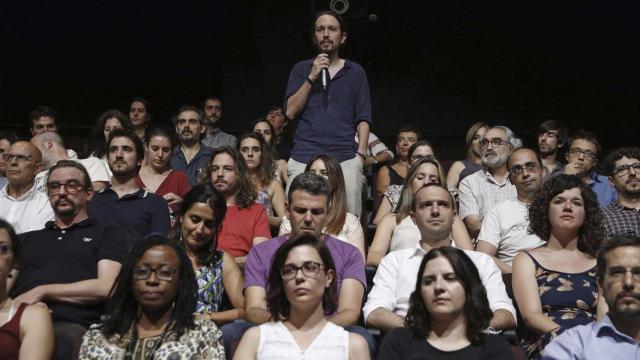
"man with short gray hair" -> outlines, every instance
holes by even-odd
[[[197,106],[188,105],[180,108],[173,120],[180,144],[174,148],[171,160],[171,165],[172,169],[182,171],[186,174],[189,179],[190,186],[196,185],[200,174],[207,166],[213,153],[213,149],[200,143],[201,136],[205,133],[206,128],[203,124],[204,114]]]

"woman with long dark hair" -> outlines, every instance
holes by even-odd
[[[111,132],[116,129],[121,129],[132,130],[133,126],[127,116],[115,109],[111,109],[100,115],[95,124],[93,129],[94,135],[94,147],[91,156],[101,159],[105,164],[106,167],[109,172],[109,176],[113,176],[108,164],[106,144]]]
[[[271,153],[271,156],[274,161],[274,177],[284,186],[288,182],[287,166],[286,161],[280,158],[276,146],[276,136],[277,136],[274,126],[268,121],[262,118],[253,122],[252,127],[254,132],[262,135]]]
[[[129,109],[129,119],[137,136],[143,141],[145,141],[147,128],[148,128],[151,117],[149,102],[145,99],[141,97],[135,97],[131,102]]]
[[[521,252],[514,258],[512,279],[514,295],[525,324],[529,331],[525,338],[524,345],[530,358],[540,358],[543,349],[555,336],[572,327],[589,323],[605,315],[608,308],[603,298],[598,295],[596,257],[602,238],[601,215],[596,196],[590,188],[578,176],[568,175],[560,175],[546,181],[539,190],[529,208],[529,230],[547,243],[538,248]]]
[[[303,235],[285,242],[275,253],[268,279],[267,307],[274,321],[249,329],[243,337],[234,356],[234,359],[318,359],[370,359],[367,343],[360,335],[349,332],[325,319],[325,314],[333,312],[337,308],[335,267],[331,254],[324,242],[310,235]]]
[[[488,327],[493,314],[489,306],[486,292],[476,267],[463,251],[452,247],[441,247],[430,250],[422,259],[417,276],[415,288],[409,299],[409,307],[405,321],[405,328],[395,329],[387,335],[381,347],[378,359],[436,359],[440,360],[455,359],[485,359],[490,360],[513,359],[511,350],[506,340],[499,335],[488,335],[483,332]]]
[[[179,359],[224,359],[224,352],[219,331],[214,322],[194,319],[197,301],[197,285],[190,260],[180,244],[161,236],[151,236],[137,242],[123,265],[111,291],[111,298],[107,303],[105,321],[101,324],[93,325],[84,336],[80,352],[80,359],[154,359],[158,360]]]

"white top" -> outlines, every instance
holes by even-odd
[[[493,177],[489,171],[484,169],[464,178],[459,185],[459,208],[460,216],[464,221],[464,218],[470,215],[479,215],[482,220],[489,209],[506,200],[513,200],[517,199],[517,194],[516,189],[507,176],[504,182],[500,183]]]
[[[110,178],[108,170],[105,166],[103,160],[93,157],[89,157],[85,159],[70,159],[83,165],[87,171],[90,177],[91,182],[103,181],[104,182],[110,182]],[[43,170],[36,175],[35,182],[36,188],[40,191],[46,193],[46,177],[48,176],[49,170]]]
[[[407,216],[394,228],[390,242],[389,251],[393,251],[410,248],[415,248],[416,244],[418,244],[421,238],[421,235],[417,226],[413,221],[411,217]]]
[[[54,214],[46,194],[36,190],[34,186],[22,196],[18,198],[11,197],[8,193],[8,185],[5,185],[0,192],[0,218],[2,218],[12,225],[17,234],[35,230],[44,229],[45,223],[54,219]]]
[[[497,247],[496,258],[511,266],[514,258],[519,251],[535,248],[545,243],[538,236],[528,233],[529,222],[527,204],[521,202],[517,200],[507,200],[490,209],[484,217],[478,239],[485,241]]]
[[[376,156],[380,153],[384,152],[388,153],[393,160],[394,155],[382,141],[373,133],[369,131],[368,139],[367,156]],[[356,143],[360,143],[359,142],[358,134],[356,132],[355,139]]]
[[[345,222],[339,234],[331,234],[326,232],[326,227],[322,233],[330,235],[335,238],[346,242],[358,247],[355,243],[355,239],[364,238],[363,231],[362,227],[358,218],[354,215],[350,213],[346,213]],[[283,215],[279,230],[279,235],[289,234],[292,230],[290,220],[285,216]]]
[[[426,253],[419,244],[411,248],[391,252],[384,257],[378,267],[373,280],[374,284],[368,295],[367,300],[363,308],[365,321],[372,312],[378,308],[386,309],[400,316],[405,317],[409,306],[409,298],[415,288],[419,267],[423,257]],[[500,271],[491,257],[483,253],[469,250],[463,250],[475,264],[487,293],[489,305],[492,311],[504,309],[510,312],[516,320],[516,313],[511,300],[508,296],[505,287]]]
[[[327,322],[325,326],[311,344],[305,351],[302,351],[282,321],[265,323],[259,326],[260,330],[260,340],[257,352],[257,359],[264,360],[297,360],[301,359],[308,360],[337,360],[349,360],[349,333],[341,327],[336,325],[331,322]]]

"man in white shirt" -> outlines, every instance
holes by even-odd
[[[31,142],[19,141],[11,145],[8,152],[2,155],[5,166],[8,183],[0,192],[0,216],[12,225],[18,234],[30,231],[42,229],[47,221],[53,220],[54,216],[48,197],[45,193],[36,190],[34,184],[35,175],[42,169],[42,154]]]
[[[445,246],[451,246],[452,241],[450,237],[455,210],[453,199],[447,189],[438,184],[428,184],[417,191],[411,216],[421,232],[421,240],[415,248],[394,251],[385,256],[378,267],[374,280],[374,285],[369,294],[363,310],[365,321],[369,327],[377,328],[386,332],[398,327],[403,327],[411,293],[415,288],[420,263],[423,257],[430,249]],[[507,294],[500,272],[491,257],[481,253],[464,250],[478,269],[482,282],[486,289],[490,307],[494,314],[489,327],[498,330],[513,328],[516,323],[516,313],[511,301]]]
[[[512,261],[519,251],[537,247],[545,243],[538,236],[529,233],[528,206],[533,200],[535,194],[541,183],[544,174],[540,158],[532,149],[521,148],[512,152],[507,161],[510,181],[515,185],[517,192],[517,200],[506,200],[490,209],[485,216],[478,237],[477,250],[493,257],[497,265],[504,274],[512,272],[511,267]]]

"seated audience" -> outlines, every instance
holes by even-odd
[[[214,96],[208,96],[203,103],[203,112],[204,110],[203,124],[206,130],[202,139],[202,144],[213,149],[216,149],[224,147],[236,147],[237,141],[236,137],[221,130],[220,125],[223,111],[221,98]]]
[[[144,143],[146,136],[146,132],[150,122],[151,118],[151,113],[148,101],[141,97],[135,97],[131,102],[129,109],[129,122],[132,124],[133,130],[140,140]]]
[[[8,153],[12,144],[18,141],[18,137],[15,133],[8,131],[0,131],[0,191],[8,182],[6,175],[6,163],[3,159],[3,154]]]
[[[606,237],[625,234],[630,235],[640,236],[640,148],[636,147],[623,147],[615,150],[609,154],[606,163],[607,170],[610,175],[609,180],[616,190],[618,199],[612,202],[607,206],[602,208],[604,229]]]
[[[39,135],[45,132],[52,132],[59,133],[60,126],[57,113],[51,107],[39,105],[29,114],[29,126],[32,137],[33,136]],[[71,149],[67,149],[68,157],[71,159],[77,159],[78,157],[76,152]]]
[[[261,135],[253,132],[244,134],[239,139],[239,150],[246,163],[253,184],[257,191],[256,202],[263,205],[269,218],[270,227],[277,228],[280,224],[285,211],[284,206],[285,201],[284,190],[281,183],[274,178],[274,162],[270,151]]]
[[[538,126],[537,139],[538,153],[542,161],[544,173],[543,172],[544,177],[554,177],[562,173],[565,166],[561,156],[561,152],[567,143],[568,137],[568,131],[565,125],[558,121],[554,120],[546,120]]]
[[[510,153],[522,146],[522,142],[509,128],[502,126],[494,126],[486,132],[480,143],[482,150],[482,161],[483,169],[464,178],[459,184],[459,206],[460,216],[463,220],[472,238],[476,238],[480,230],[482,222],[487,211],[504,200],[513,199],[517,197],[515,186],[510,182],[506,162]]]
[[[411,215],[415,192],[425,185],[433,183],[445,186],[440,164],[431,156],[425,156],[416,160],[410,168],[405,180],[397,212],[387,214],[378,225],[371,245],[368,252],[367,261],[367,266],[377,267],[388,251],[394,251],[409,248],[413,248],[420,242],[421,234]],[[452,228],[452,239],[455,246],[472,251],[473,247],[463,222],[455,213]]]
[[[608,305],[609,312],[599,321],[571,328],[558,337],[545,348],[543,359],[552,360],[577,359],[589,360],[612,359],[632,359],[638,357],[640,346],[640,305],[640,240],[639,236],[621,235],[615,235],[604,243],[598,254],[598,282]]]
[[[384,165],[379,168],[376,176],[375,185],[375,194],[373,198],[380,199],[389,185],[401,185],[405,177],[410,164],[410,160],[408,154],[409,149],[414,143],[420,139],[421,135],[419,131],[411,125],[405,125],[398,130],[396,134],[396,152],[397,156],[392,164]]]
[[[128,117],[118,110],[111,109],[105,112],[98,118],[94,126],[93,131],[94,135],[93,150],[90,156],[91,156],[101,159],[109,172],[109,179],[112,175],[108,165],[108,156],[107,141],[111,132],[116,129],[120,129],[133,130],[133,126]]]
[[[44,306],[39,305],[31,305],[24,303],[18,303],[8,295],[8,282],[14,279],[11,271],[19,266],[21,257],[20,244],[17,235],[9,223],[0,218],[0,359],[11,360],[24,359],[47,360],[51,359],[53,348],[53,328],[50,314]]]
[[[275,131],[274,127],[270,122],[263,119],[257,119],[252,125],[253,132],[257,133],[262,135],[274,164],[273,176],[280,182],[281,186],[285,186],[288,180],[287,169],[287,163],[285,159],[281,158],[276,147],[275,136]]]
[[[451,166],[447,175],[447,183],[450,188],[457,188],[459,183],[467,176],[472,174],[482,169],[481,161],[482,155],[482,150],[480,142],[487,130],[490,128],[489,125],[483,122],[476,122],[467,131],[465,139],[467,151],[467,157],[463,160],[455,161]]]
[[[330,187],[331,197],[329,202],[330,206],[328,211],[326,225],[323,230],[323,234],[327,234],[337,239],[345,241],[356,247],[360,252],[363,258],[365,257],[364,240],[364,234],[359,219],[354,215],[347,212],[346,203],[346,192],[344,184],[344,179],[341,168],[336,159],[328,155],[317,155],[310,160],[305,169],[305,172],[312,172],[325,178],[328,182]],[[290,233],[292,228],[289,218],[285,216],[281,222],[279,234],[281,235]]]
[[[385,144],[372,132],[370,130],[368,137],[367,154],[366,152],[364,162],[365,166],[371,166],[376,164],[393,160],[394,156],[393,152],[389,150]],[[357,143],[359,140],[356,133],[355,140]]]
[[[265,118],[272,126],[274,131],[273,134],[274,138],[273,145],[276,149],[277,155],[276,159],[286,161],[289,159],[291,151],[293,147],[292,133],[285,132],[285,128],[288,123],[288,119],[286,117],[282,105],[277,105],[272,105],[265,116]]]
[[[189,179],[190,187],[198,183],[199,178],[209,162],[210,162],[213,149],[200,143],[200,140],[205,131],[203,112],[199,108],[189,105],[181,107],[173,120],[178,138],[180,143],[174,147],[170,163],[172,169],[184,172]]]
[[[506,339],[498,335],[485,333],[492,316],[487,298],[487,294],[473,261],[459,249],[444,246],[430,250],[422,259],[415,283],[415,289],[411,294],[404,328],[395,329],[385,337],[379,354],[379,359],[466,359],[513,359],[510,347]]]
[[[303,358],[344,359],[370,359],[366,341],[360,335],[352,333],[326,319],[325,314],[334,312],[337,308],[336,279],[336,267],[326,243],[312,235],[307,234],[291,239],[278,248],[274,256],[268,279],[267,308],[273,320],[252,328],[245,332],[233,359],[299,359]]]
[[[142,165],[136,178],[136,185],[162,197],[166,202],[169,207],[172,219],[174,219],[175,215],[179,209],[185,195],[190,190],[189,180],[184,172],[172,169],[170,165],[174,143],[173,135],[166,128],[156,127],[147,131],[144,147],[146,161]]]
[[[156,359],[160,360],[179,359],[195,360],[200,359],[221,360],[225,358],[219,332],[214,322],[194,319],[197,285],[190,261],[185,252],[179,244],[166,238],[154,235],[137,242],[123,266],[113,287],[106,309],[106,316],[101,324],[94,324],[84,336],[80,350],[80,359]]]
[[[483,221],[476,246],[476,250],[491,255],[503,274],[511,273],[512,261],[519,251],[533,249],[545,243],[537,235],[528,233],[529,223],[528,208],[541,184],[543,174],[542,165],[539,157],[532,149],[521,148],[512,152],[507,161],[510,180],[515,186],[517,191],[517,200],[506,200],[495,206],[488,211]]]
[[[5,187],[0,190],[0,218],[9,222],[18,234],[25,232],[42,229],[45,223],[53,219],[53,211],[46,194],[36,189],[35,182],[36,174],[42,170],[42,155],[39,149],[29,142],[19,141],[12,144],[8,152],[2,153],[2,158],[5,165],[8,183]]]
[[[171,233],[170,238],[182,244],[191,263],[197,282],[198,301],[196,308],[196,312],[201,319],[213,320],[218,325],[235,320],[243,316],[244,312],[243,306],[244,298],[242,293],[243,275],[232,256],[216,248],[217,239],[226,211],[226,204],[222,195],[209,184],[200,184],[191,189],[186,195],[179,212],[177,222]],[[223,309],[223,301],[225,296],[229,298],[232,309]]]
[[[606,314],[606,303],[598,295],[596,279],[596,254],[602,238],[601,217],[595,195],[583,181],[573,175],[559,175],[546,181],[539,190],[529,208],[529,226],[532,232],[540,238],[547,241],[546,245],[532,250],[521,251],[515,258],[513,264],[513,291],[521,314],[527,329],[532,333],[524,338],[524,346],[530,358],[539,358],[543,349],[552,338],[572,327],[589,323],[596,319],[596,312],[600,315]]]
[[[364,319],[368,326],[387,332],[399,327],[404,327],[411,292],[414,290],[419,267],[422,259],[429,250],[452,245],[451,233],[454,220],[455,208],[452,196],[442,184],[430,183],[422,187],[416,192],[411,215],[419,229],[422,238],[411,248],[391,252],[382,259],[373,280],[374,285],[369,294],[363,309]],[[485,254],[469,250],[463,250],[472,260],[477,269],[488,296],[489,306],[493,314],[489,323],[490,328],[501,330],[513,328],[516,323],[516,314],[510,298],[508,297],[500,271],[493,260]]]
[[[89,326],[99,320],[103,306],[128,250],[127,241],[120,228],[115,226],[99,224],[87,215],[87,204],[94,195],[86,169],[79,163],[69,160],[61,160],[51,168],[47,181],[48,196],[55,215],[54,221],[47,222],[44,229],[22,234],[20,238],[22,255],[17,279],[12,291],[16,305],[20,303],[34,304],[43,301],[52,313],[55,335],[55,359],[71,359],[77,353],[81,338]]]

